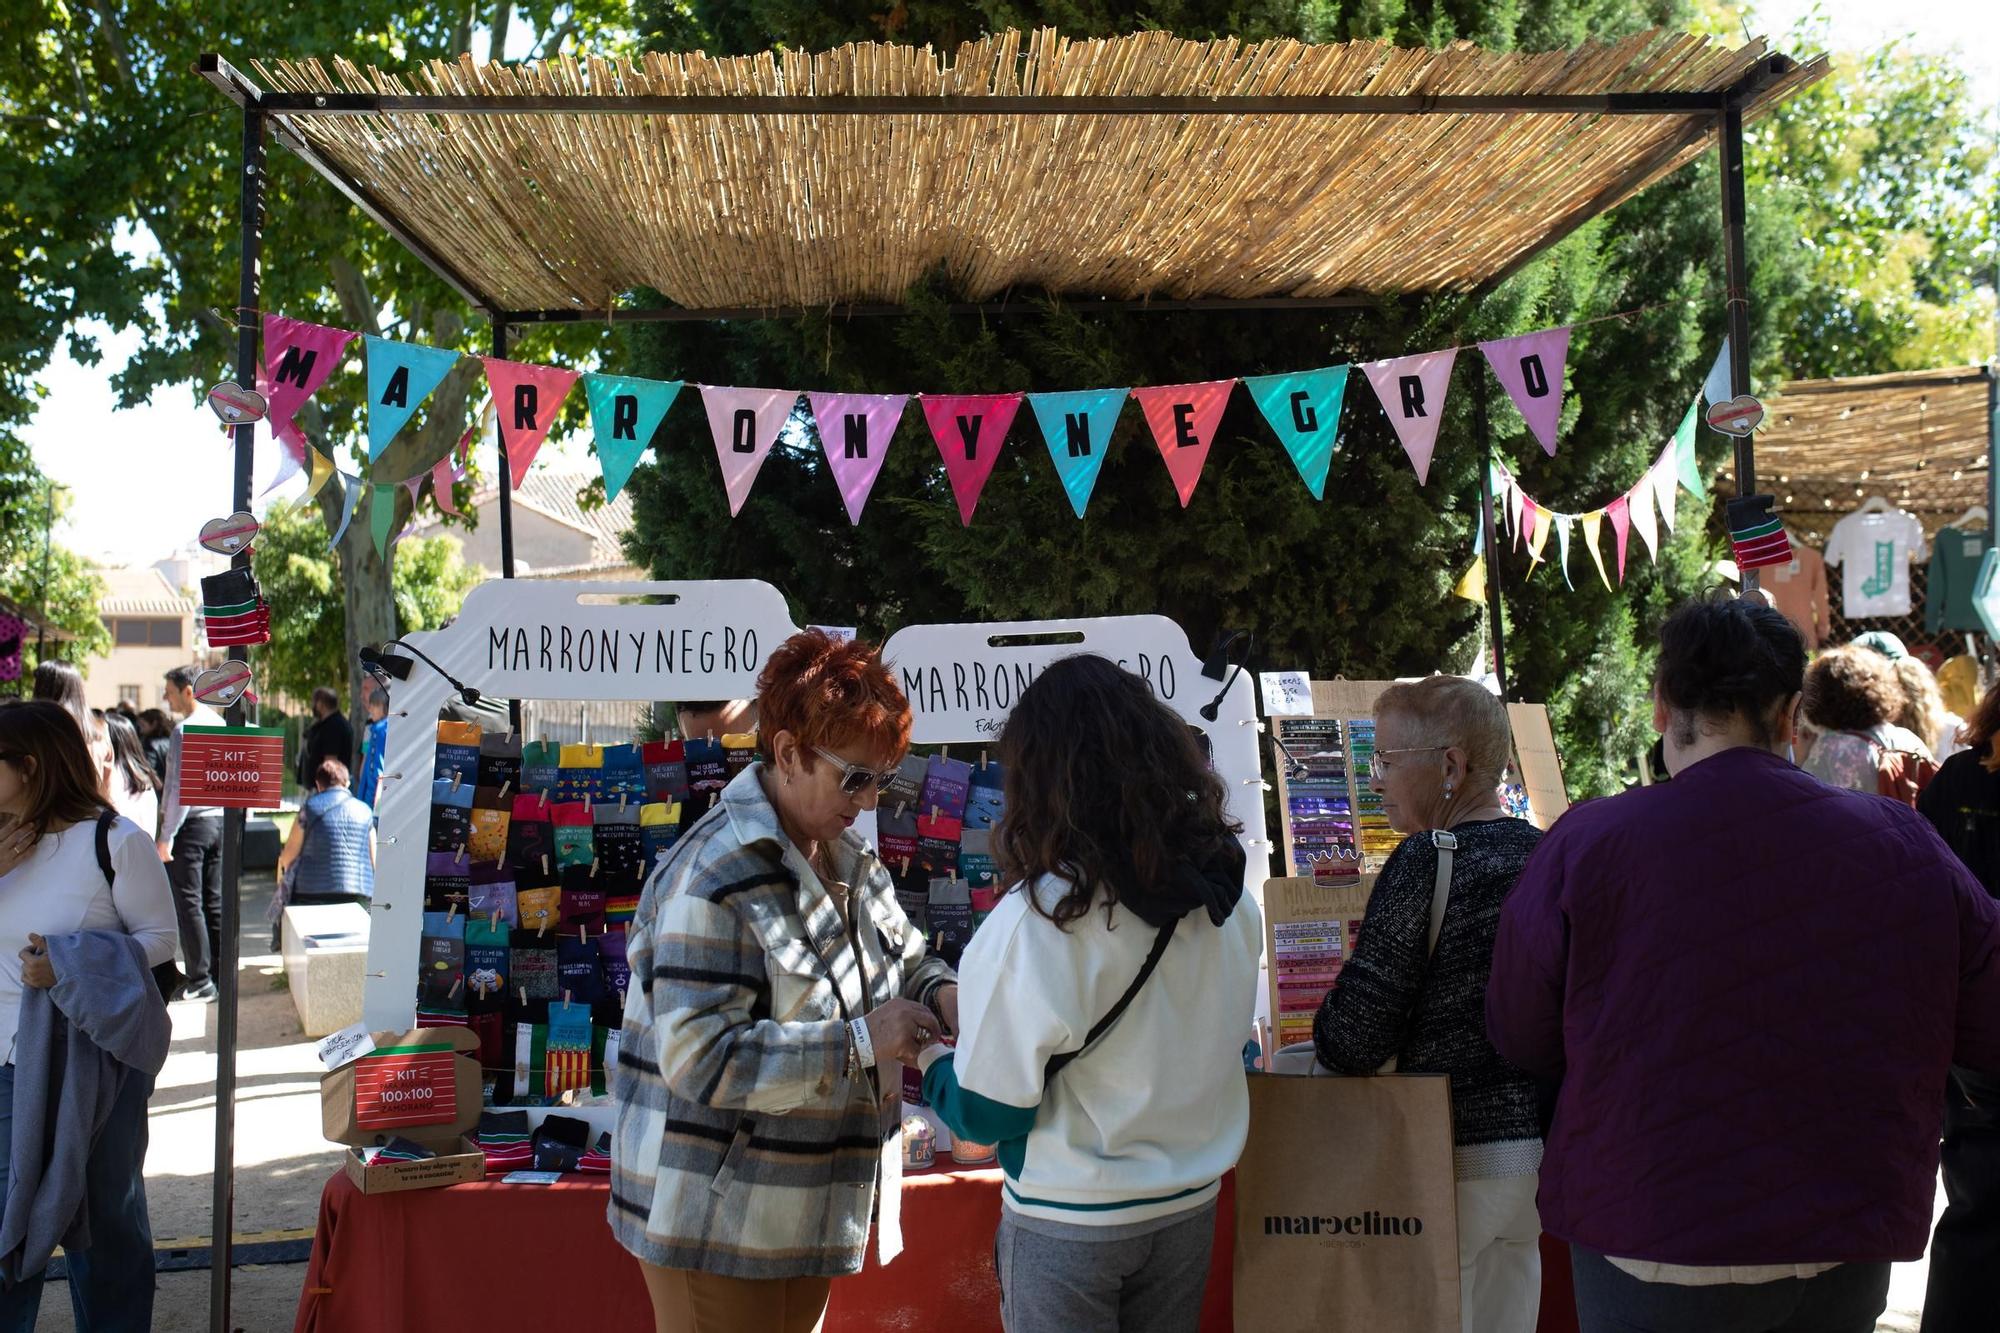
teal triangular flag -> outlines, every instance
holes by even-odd
[[[1284,445],[1315,500],[1322,500],[1330,463],[1335,447],[1342,401],[1349,368],[1345,365],[1317,370],[1246,378],[1242,381]]]
[[[459,358],[459,352],[365,336],[368,403],[367,422],[370,461],[379,458],[425,399],[435,390]]]
[[[1706,498],[1707,493],[1702,478],[1696,448],[1696,436],[1700,404],[1698,400],[1692,403],[1675,433],[1676,473],[1679,483],[1698,498]]]
[[[1075,515],[1082,519],[1099,475],[1117,420],[1130,391],[1126,388],[1027,394]]]
[[[398,487],[394,484],[371,483],[369,500],[371,533],[378,556],[386,555],[395,515],[395,497]]]
[[[616,499],[683,385],[683,381],[662,381],[614,375],[587,374],[583,381],[608,501]]]

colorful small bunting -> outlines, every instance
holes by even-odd
[[[317,449],[309,447],[310,474],[308,486],[304,493],[299,497],[298,504],[302,505],[313,500],[335,474],[336,470],[331,458]]]
[[[540,364],[515,362],[493,357],[482,357],[497,414],[513,486],[520,488],[528,470],[558,416],[562,404],[579,375],[576,371]]]
[[[1416,472],[1420,485],[1427,484],[1428,473],[1442,419],[1445,396],[1457,349],[1451,349],[1366,363],[1362,366]]]
[[[1547,455],[1555,456],[1564,390],[1564,375],[1571,331],[1567,326],[1479,344],[1497,379],[1501,382]]]
[[[1703,396],[1710,404],[1728,401],[1735,395],[1732,387],[1731,340],[1726,335],[1705,380]],[[1746,393],[1750,387],[1746,385]]]
[[[1288,453],[1314,499],[1322,501],[1331,459],[1336,449],[1341,408],[1350,366],[1343,365],[1319,370],[1244,378],[1243,382]]]
[[[732,518],[739,514],[763,464],[798,400],[796,390],[701,386],[701,390],[723,476]]]
[[[367,422],[370,461],[380,458],[417,409],[444,379],[460,357],[455,351],[368,336],[364,338],[368,397]]]
[[[1594,510],[1579,516],[1583,536],[1593,563],[1607,591],[1613,590],[1603,561],[1599,544],[1602,524],[1606,514],[1606,510]]]
[[[1657,560],[1660,542],[1654,515],[1653,475],[1650,469],[1638,479],[1626,494],[1630,524],[1645,543],[1650,558]]]
[[[992,472],[1024,395],[1016,393],[988,395],[924,395],[919,399],[944,465],[964,527],[969,526],[984,487]]]
[[[607,501],[616,499],[683,386],[684,381],[665,381],[593,373],[582,377]]]
[[[858,525],[906,406],[909,396],[810,392],[807,396],[815,421],[823,453],[837,485],[852,525]]]
[[[1552,525],[1553,513],[1537,503],[1530,501],[1533,518],[1532,529],[1529,535],[1529,547],[1531,558],[1535,563],[1539,563],[1543,557],[1542,553],[1546,545]]]
[[[338,470],[338,477],[343,489],[342,515],[329,543],[329,549],[337,548],[349,527],[353,518],[363,483],[361,477]]]
[[[1706,499],[1707,493],[1701,474],[1696,446],[1696,428],[1701,405],[1696,401],[1691,403],[1674,436],[1675,472],[1678,482],[1699,499]]]
[[[390,537],[394,524],[396,504],[395,495],[397,487],[395,483],[371,483],[369,500],[370,506],[370,530],[378,556],[386,556]]]
[[[1554,514],[1557,533],[1561,568],[1566,586],[1573,592],[1574,588],[1569,569],[1569,559],[1574,516],[1569,514]]]
[[[1628,511],[1629,505],[1627,497],[1621,496],[1606,506],[1605,513],[1613,525],[1615,537],[1617,571],[1619,575],[1619,586],[1624,582],[1630,520]]]
[[[1082,519],[1102,467],[1119,416],[1130,390],[1123,388],[1028,394],[1026,399],[1033,410],[1075,516]]]
[[[1486,558],[1481,554],[1475,556],[1472,562],[1453,589],[1454,596],[1477,603],[1484,603],[1486,596]]]
[[[339,366],[347,348],[356,335],[350,331],[267,314],[263,323],[263,357],[268,376],[264,391],[268,402],[267,420],[274,435],[290,447],[293,462],[302,461],[306,442],[293,417]]]
[[[1232,379],[1188,384],[1135,388],[1130,392],[1139,402],[1176,489],[1183,510],[1187,506],[1199,480],[1215,434],[1236,381]]]
[[[1672,447],[1670,446],[1655,462],[1649,473],[1651,480],[1651,493],[1657,506],[1666,531],[1671,534],[1675,526],[1678,488],[1676,478]]]

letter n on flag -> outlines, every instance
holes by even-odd
[[[513,486],[518,490],[579,373],[563,368],[483,357]]]
[[[1027,397],[1076,518],[1083,519],[1129,389],[1106,389],[1031,394]]]
[[[799,397],[797,390],[702,386],[701,390],[721,468],[732,518],[739,514],[768,455],[775,444]]]
[[[984,487],[990,476],[1023,397],[1020,393],[992,395],[922,395],[919,399],[942,459],[964,526],[969,526]]]
[[[1426,482],[1443,413],[1444,401],[1457,349],[1451,349],[1367,363],[1362,366],[1423,486]]]
[[[1215,433],[1236,383],[1234,379],[1189,384],[1135,388],[1131,393],[1139,402],[1165,462],[1183,509],[1187,506],[1199,480]]]
[[[858,525],[906,406],[908,396],[812,392],[807,393],[825,459],[839,489],[851,524]]]
[[[1547,455],[1555,456],[1564,389],[1564,376],[1571,329],[1565,326],[1500,340],[1479,343],[1482,353]]]

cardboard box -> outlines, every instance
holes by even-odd
[[[478,1124],[483,1105],[477,1036],[466,1028],[443,1027],[372,1034],[375,1050],[326,1074],[322,1080],[323,1130],[327,1138],[351,1147],[343,1165],[347,1175],[363,1193],[386,1193],[482,1180],[485,1176],[485,1156],[467,1133]],[[358,1148],[385,1144],[394,1137],[406,1138],[439,1154],[430,1159],[363,1164]]]

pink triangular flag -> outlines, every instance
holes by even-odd
[[[1647,546],[1650,557],[1656,561],[1659,547],[1659,538],[1655,519],[1652,484],[1652,475],[1650,471],[1641,476],[1626,494],[1629,504],[1629,517],[1632,526]]]
[[[1363,368],[1418,475],[1420,485],[1426,484],[1437,435],[1443,416],[1443,405],[1457,349],[1450,349],[1363,364]]]
[[[740,512],[764,463],[799,397],[797,390],[701,386],[701,391],[722,472],[732,518]]]
[[[431,471],[434,501],[441,512],[462,516],[455,503],[453,486],[456,479],[451,457],[439,460]]]
[[[1132,389],[1132,396],[1138,400],[1168,469],[1183,508],[1187,506],[1198,483],[1215,434],[1236,381],[1226,380]]]
[[[1555,514],[1535,502],[1532,507],[1534,516],[1534,527],[1529,539],[1529,550],[1532,562],[1539,563],[1542,559],[1542,553],[1554,524]]]
[[[1628,534],[1630,523],[1627,497],[1621,496],[1606,506],[1605,512],[1615,531],[1617,567],[1620,587],[1624,583]]]
[[[557,417],[562,404],[580,372],[541,364],[515,362],[482,356],[505,444],[513,487],[520,488],[528,470]]]
[[[268,314],[263,323],[263,356],[269,379],[262,386],[267,398],[266,418],[274,435],[287,445],[294,463],[305,461],[306,439],[293,420],[296,413],[339,366],[349,343],[357,336],[354,332]]]
[[[1555,455],[1564,388],[1564,372],[1571,331],[1567,326],[1478,344],[1494,372],[1549,457]]]
[[[1532,541],[1537,528],[1537,517],[1540,509],[1533,501],[1526,501],[1522,508],[1520,528],[1517,532],[1517,550],[1521,541],[1529,542],[1532,550]]]
[[[924,395],[919,399],[945,467],[964,526],[969,526],[983,488],[991,474],[1023,397],[1020,393],[988,395]]]
[[[851,523],[857,525],[880,471],[890,443],[907,404],[907,395],[878,395],[810,392],[806,394],[815,418],[823,453],[838,487]]]

